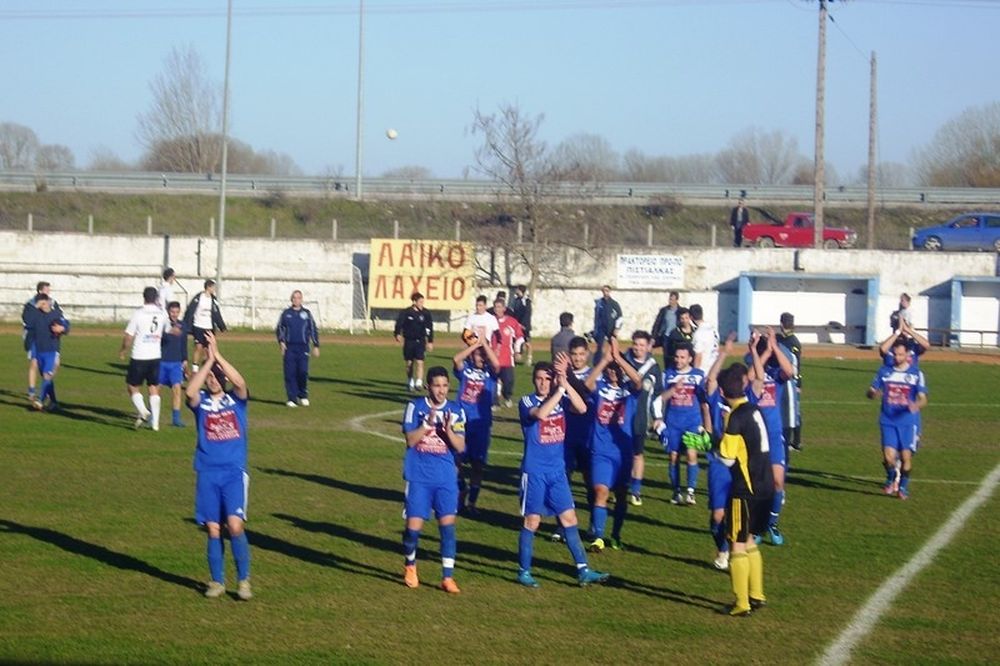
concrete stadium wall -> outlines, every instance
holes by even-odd
[[[739,277],[745,273],[801,273],[802,285],[755,292],[750,317],[753,323],[775,322],[780,311],[795,312],[799,326],[818,326],[855,317],[857,295],[814,286],[809,276],[832,275],[879,276],[874,305],[878,339],[889,334],[888,320],[901,292],[911,293],[914,324],[919,327],[950,321],[949,283],[955,275],[992,277],[998,273],[996,255],[984,253],[949,254],[907,252],[708,248],[605,248],[586,251],[569,247],[547,248],[534,300],[533,333],[544,337],[557,331],[559,312],[574,312],[579,333],[591,329],[594,303],[603,284],[610,284],[624,311],[624,330],[649,329],[659,308],[666,302],[667,289],[617,289],[617,255],[622,254],[678,255],[684,262],[681,304],[702,303],[707,321],[714,322],[723,334],[737,327]],[[142,287],[159,284],[159,273],[164,260],[164,238],[153,236],[122,236],[4,231],[0,233],[0,320],[18,321],[22,303],[32,294],[35,283],[43,279],[53,283],[53,293],[75,321],[122,322],[139,303]],[[228,239],[225,246],[222,304],[224,315],[232,325],[271,329],[292,290],[298,288],[324,328],[346,329],[359,324],[352,314],[355,303],[351,266],[367,267],[370,243],[306,240]],[[169,246],[169,261],[189,295],[199,292],[204,279],[215,275],[217,247],[215,238],[172,237]],[[391,329],[393,313],[384,312],[376,327]],[[523,270],[512,267],[512,283],[529,282]],[[492,297],[501,286],[481,282],[479,291]],[[480,265],[489,266],[489,248],[478,248]],[[459,325],[463,313],[452,312],[449,317]],[[444,329],[445,313],[434,313]]]

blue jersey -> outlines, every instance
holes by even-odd
[[[589,446],[591,430],[593,421],[593,402],[589,394],[580,395],[587,407],[586,413],[578,414],[569,409],[569,397],[563,398],[562,405],[566,412],[566,445],[578,448],[584,448]],[[575,378],[581,382],[585,382],[593,368],[587,367],[580,370],[572,370]]]
[[[183,329],[182,322],[172,320],[164,332],[161,338],[161,360],[168,362],[182,362],[187,360],[187,336]]]
[[[284,310],[280,316],[276,331],[277,342],[285,343],[287,347],[308,348],[310,340],[314,346],[319,346],[318,330],[310,311],[304,307],[297,310],[292,306]]]
[[[712,434],[717,441],[721,439],[725,427],[724,416],[724,408],[729,409],[720,389],[717,385],[715,389],[711,394],[706,394],[706,402],[709,409],[710,421],[712,425]]]
[[[60,310],[51,310],[47,313],[35,307],[26,308],[22,316],[26,331],[26,343],[28,347],[33,346],[37,353],[56,352],[60,350],[60,336],[69,332],[69,323]],[[51,331],[51,327],[56,324],[61,324],[66,330],[61,334],[57,335]]]
[[[631,384],[615,386],[602,377],[597,380],[595,388],[590,397],[594,403],[593,426],[590,449],[594,453],[604,453],[616,455],[627,448],[631,458],[633,425],[634,416],[637,403],[637,392],[633,390]]]
[[[781,441],[784,425],[781,406],[784,399],[783,395],[788,378],[784,377],[780,369],[776,364],[769,363],[764,367],[763,390],[759,397],[753,391],[752,385],[747,387],[746,396],[749,402],[758,408],[764,420],[769,439],[772,443]]]
[[[696,431],[702,424],[702,418],[701,405],[705,400],[704,388],[705,374],[702,370],[692,367],[683,372],[678,371],[675,367],[665,370],[663,384],[664,390],[675,389],[666,404],[665,420],[668,426],[679,430]]]
[[[457,484],[457,474],[455,457],[453,451],[446,441],[439,435],[436,429],[426,429],[425,425],[430,422],[433,413],[433,424],[441,424],[450,419],[452,432],[464,435],[466,416],[460,404],[452,400],[446,400],[443,404],[434,406],[426,396],[410,401],[405,410],[402,428],[404,434],[419,429],[425,429],[423,436],[415,446],[408,446],[404,457],[403,478],[407,481],[435,485],[444,485]]]
[[[531,394],[523,397],[519,403],[519,413],[524,443],[524,454],[522,462],[522,472],[530,474],[564,471],[565,464],[564,455],[564,448],[566,433],[566,411],[561,402],[557,402],[550,414],[543,419],[534,418],[531,414],[532,410],[539,407],[547,398]]]
[[[909,410],[910,403],[915,402],[919,394],[927,394],[927,389],[923,373],[913,364],[901,370],[883,365],[877,372],[871,385],[872,389],[881,391],[882,399],[879,423],[886,426],[905,427],[917,425],[919,412],[915,414]]]
[[[197,431],[197,445],[194,458],[194,469],[198,471],[215,470],[228,468],[245,470],[247,466],[247,401],[240,398],[233,393],[226,393],[217,401],[206,391],[201,391],[199,405],[189,408],[194,412]]]
[[[492,406],[496,394],[497,378],[491,367],[485,365],[481,368],[477,368],[471,359],[466,359],[462,369],[452,371],[459,380],[457,398],[465,412],[467,420],[471,422],[480,420],[492,424]]]

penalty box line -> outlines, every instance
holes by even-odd
[[[952,513],[941,527],[910,560],[883,582],[858,611],[847,626],[816,662],[821,666],[838,666],[848,662],[852,651],[863,638],[869,634],[909,583],[925,568],[932,563],[935,558],[964,527],[971,515],[991,497],[1000,480],[1000,463],[983,480],[976,491]]]

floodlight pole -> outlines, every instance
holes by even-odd
[[[867,194],[867,229],[868,233],[867,248],[874,249],[875,223],[876,152],[877,108],[877,66],[876,55],[874,50],[871,54],[870,100],[869,136],[868,155]]]
[[[362,167],[363,155],[363,102],[364,80],[364,0],[359,0],[358,82],[357,87],[356,147],[355,197],[360,201],[363,197]]]
[[[216,292],[220,296],[222,292],[224,243],[225,235],[226,190],[227,182],[228,150],[228,117],[229,95],[229,78],[231,55],[232,0],[228,0],[227,11],[226,45],[223,102],[222,111],[222,148],[220,194],[219,209],[219,223],[217,243]]]
[[[827,0],[819,0],[820,7],[819,16],[819,25],[817,71],[816,100],[815,150],[814,161],[814,247],[818,248],[822,247],[823,239],[824,215],[823,216],[825,171],[824,158],[824,129],[826,42],[826,26],[828,13],[826,4]]]

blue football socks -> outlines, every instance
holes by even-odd
[[[699,465],[696,463],[687,463],[687,488],[693,489],[697,488],[697,484],[699,472]]]
[[[403,545],[405,561],[406,565],[414,564],[416,560],[418,542],[419,538],[419,531],[406,528],[403,533]]]
[[[632,494],[638,496],[641,494],[642,479],[633,477],[630,479],[629,492]]]
[[[212,580],[224,585],[224,546],[221,537],[209,537],[207,541],[207,559]]]
[[[442,562],[442,578],[448,578],[452,577],[455,564],[455,560],[457,552],[457,548],[456,527],[454,523],[447,525],[439,525],[440,542],[440,546]]]
[[[725,524],[724,520],[716,523],[710,515],[710,531],[711,533],[718,552],[727,552],[729,549],[729,544],[725,532]]]
[[[596,538],[600,538],[604,536],[608,512],[607,507],[595,506],[594,505],[591,516],[591,533]]]
[[[236,566],[238,579],[240,581],[248,579],[250,575],[250,554],[248,541],[246,533],[244,532],[237,536],[231,536],[230,540],[231,544],[233,558]]]
[[[587,567],[587,560],[585,552],[579,533],[578,526],[574,525],[573,526],[564,528],[566,543],[574,560],[578,569],[583,569]]]
[[[775,527],[778,523],[785,494],[785,490],[775,490],[772,500],[772,504],[768,526],[771,527]]]
[[[613,514],[612,539],[620,540],[621,534],[621,530],[623,526],[628,506],[628,501],[621,497],[618,497],[614,508]]]
[[[675,462],[671,462],[669,469],[669,473],[671,485],[675,493],[680,491],[680,474],[679,463]]]
[[[518,547],[518,552],[519,566],[522,571],[530,571],[533,555],[534,532],[522,526],[519,536]],[[576,540],[580,541],[578,535]]]

